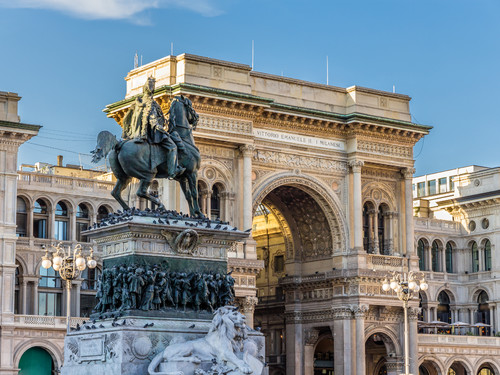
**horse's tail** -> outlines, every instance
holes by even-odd
[[[90,151],[93,156],[92,161],[93,163],[97,163],[103,158],[105,158],[118,142],[116,138],[113,134],[108,131],[101,131],[97,137],[97,144],[94,150]]]

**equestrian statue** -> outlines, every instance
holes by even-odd
[[[143,88],[143,94],[135,98],[123,120],[123,129],[122,138],[119,142],[114,135],[107,131],[99,132],[96,148],[92,151],[94,164],[107,155],[112,170],[117,180],[116,184],[111,194],[120,204],[125,211],[130,209],[126,202],[122,199],[121,194],[131,181],[133,177],[139,179],[139,186],[136,195],[156,204],[160,209],[165,207],[158,198],[149,193],[148,189],[153,179],[158,178],[166,178],[178,181],[188,203],[191,217],[204,218],[198,203],[198,180],[197,175],[201,161],[199,149],[195,145],[192,133],[196,128],[199,117],[193,108],[190,100],[182,95],[173,98],[167,116],[164,115],[162,109],[153,97],[155,82],[155,78],[149,77]]]

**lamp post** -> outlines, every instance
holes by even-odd
[[[42,267],[48,270],[51,266],[56,271],[58,271],[62,280],[66,281],[67,297],[66,317],[67,321],[67,332],[70,333],[70,313],[71,289],[72,281],[78,277],[86,268],[92,269],[96,267],[97,263],[93,258],[93,248],[90,249],[90,254],[86,260],[82,254],[82,247],[79,243],[73,248],[73,251],[69,245],[66,250],[62,247],[62,243],[55,245],[50,245],[55,249],[55,253],[52,253],[52,260],[47,249],[45,254],[42,258]]]
[[[409,375],[409,348],[408,325],[408,301],[412,299],[416,293],[420,290],[424,291],[428,289],[428,285],[426,281],[423,273],[419,272],[408,271],[408,267],[406,264],[401,274],[395,271],[390,273],[390,276],[385,278],[382,284],[382,289],[387,292],[387,291],[391,290],[395,291],[399,300],[403,301],[404,311],[404,336],[405,358],[405,375]]]

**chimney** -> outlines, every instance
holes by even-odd
[[[57,166],[62,167],[63,165],[63,157],[62,155],[58,155],[57,158]]]

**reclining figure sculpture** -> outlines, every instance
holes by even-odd
[[[261,375],[264,365],[263,361],[259,358],[257,344],[247,336],[247,328],[244,315],[240,313],[236,307],[230,306],[219,307],[215,313],[209,331],[205,337],[189,341],[181,342],[176,338],[167,346],[163,352],[154,357],[148,368],[149,375],[241,375],[247,374]]]

